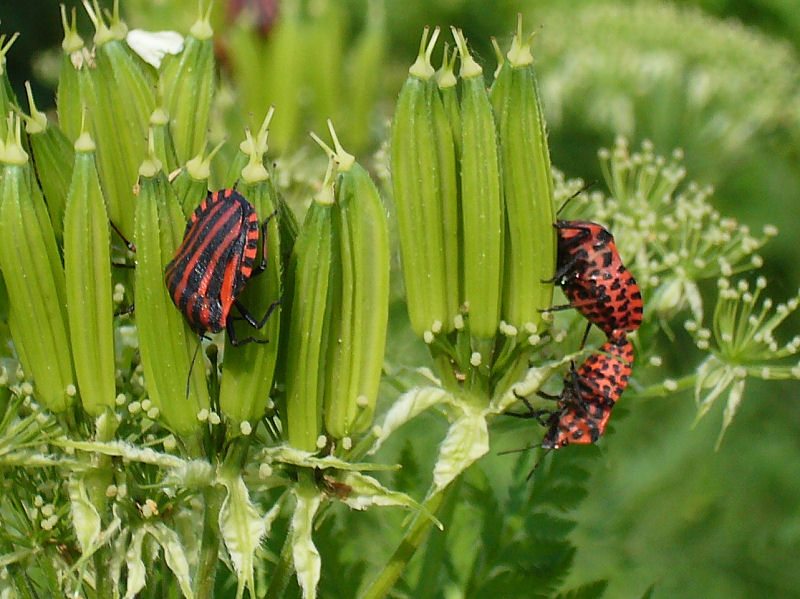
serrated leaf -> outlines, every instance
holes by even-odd
[[[217,479],[228,491],[220,510],[219,519],[220,531],[237,575],[238,581],[237,597],[241,597],[244,587],[250,589],[251,593],[255,593],[254,578],[254,555],[266,533],[265,521],[255,508],[250,500],[247,488],[241,476],[232,472],[221,471]]]
[[[737,412],[742,400],[746,379],[742,378],[734,382],[731,388],[723,414],[723,420],[721,429],[715,445],[715,450],[718,450],[727,429],[730,425]]]
[[[145,525],[146,530],[158,543],[164,551],[164,555],[166,563],[175,576],[182,593],[186,599],[191,599],[194,597],[190,578],[188,560],[183,547],[176,533],[163,523],[158,523]]]
[[[357,510],[364,510],[372,506],[396,506],[408,508],[422,513],[431,520],[441,529],[443,528],[440,522],[420,504],[404,493],[387,489],[374,478],[358,472],[347,472],[338,481],[352,488],[350,492],[340,500],[350,507]]]
[[[321,503],[321,496],[313,486],[302,486],[295,489],[296,504],[291,523],[291,536],[293,560],[299,586],[302,590],[304,599],[314,599],[320,576],[321,564],[320,554],[313,542],[312,535],[314,517]]]
[[[464,413],[452,423],[443,442],[440,447],[439,454],[433,473],[433,485],[432,494],[444,488],[473,463],[488,452],[489,446],[488,428],[483,409],[464,407]]]
[[[598,599],[603,596],[608,585],[608,580],[597,580],[580,586],[576,588],[556,596],[556,599]]]
[[[121,457],[127,460],[158,466],[165,469],[180,469],[186,465],[186,461],[171,454],[161,453],[149,448],[142,448],[119,441],[105,442],[88,442],[74,441],[67,439],[59,439],[51,442],[55,445],[61,446],[114,457]]]
[[[313,453],[289,446],[267,447],[258,454],[258,458],[263,461],[276,462],[314,469],[334,469],[346,471],[380,471],[397,469],[399,466],[371,463],[351,463],[332,456],[317,457]]]
[[[89,499],[84,479],[80,477],[72,476],[69,481],[68,486],[69,493],[71,517],[76,536],[83,555],[93,553],[96,548],[96,543],[101,533],[101,519],[97,510]]]
[[[127,570],[126,594],[124,599],[133,599],[144,587],[146,583],[146,568],[142,556],[142,550],[143,540],[147,532],[144,528],[138,528],[134,532],[125,554],[125,559]]]
[[[368,453],[372,455],[377,451],[385,440],[398,428],[422,412],[436,405],[443,403],[454,405],[456,401],[452,395],[443,389],[434,387],[423,387],[409,390],[398,398],[386,414],[383,422],[379,428],[379,434],[373,446]]]

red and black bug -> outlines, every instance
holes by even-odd
[[[191,327],[201,336],[226,329],[232,345],[236,346],[251,342],[264,343],[268,341],[252,337],[238,340],[230,313],[234,305],[240,315],[255,329],[262,328],[279,302],[273,303],[261,320],[257,320],[237,298],[250,278],[263,272],[267,267],[266,244],[268,223],[273,214],[260,226],[254,207],[240,194],[229,188],[209,193],[196,209],[187,224],[183,240],[173,259],[166,267],[165,281],[173,301],[186,317]],[[258,248],[259,228],[262,232],[262,258],[260,264],[253,267]]]
[[[554,306],[549,310],[577,309],[593,324],[597,326],[610,338],[635,330],[639,327],[642,321],[643,305],[641,294],[636,280],[623,264],[611,233],[601,225],[588,221],[572,221],[558,220],[554,225],[558,231],[556,273],[546,282],[553,282],[561,286],[570,303],[566,305]]]
[[[598,351],[590,355],[577,369],[573,366],[564,380],[564,387],[560,396],[538,392],[539,396],[558,401],[556,410],[535,410],[524,397],[519,396],[528,408],[528,412],[508,414],[523,418],[534,418],[547,427],[541,446],[547,449],[559,449],[569,444],[590,444],[596,442],[605,431],[612,410],[627,386],[634,357],[632,344],[624,334],[607,341]]]

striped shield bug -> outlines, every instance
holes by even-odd
[[[237,298],[250,278],[263,272],[267,267],[266,244],[267,226],[274,213],[268,217],[260,227],[255,209],[243,196],[233,189],[224,189],[210,193],[195,210],[187,224],[183,240],[171,262],[166,266],[165,281],[173,302],[186,317],[190,325],[201,337],[206,333],[216,333],[225,328],[232,345],[237,346],[251,342],[264,343],[268,341],[254,337],[238,339],[233,324],[234,318],[229,315],[234,305],[239,313],[255,330],[262,328],[279,302],[273,303],[261,319],[257,320]],[[259,228],[262,233],[262,258],[260,264],[253,266],[258,246]]]

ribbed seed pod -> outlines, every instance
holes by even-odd
[[[124,40],[127,28],[119,18],[117,1],[108,26],[104,21],[96,1],[95,8],[85,5],[96,30],[94,56],[96,67],[90,71],[91,89],[81,86],[82,99],[87,104],[92,136],[98,144],[97,164],[111,219],[129,238],[133,229],[135,202],[132,190],[137,178],[137,169],[147,153],[147,136],[149,119],[155,107],[153,89],[141,65],[128,49]]]
[[[56,98],[59,125],[70,141],[74,142],[81,133],[82,98],[85,94],[81,90],[81,86],[87,86],[88,80],[87,53],[84,46],[84,42],[77,32],[77,23],[76,10],[73,6],[70,21],[67,16],[66,8],[62,3],[61,8],[61,15],[64,32],[58,87]]]
[[[95,145],[88,133],[83,133],[75,143],[75,163],[66,203],[64,222],[64,256],[68,315],[74,368],[83,407],[92,416],[99,416],[105,407],[113,409],[115,402],[115,356],[113,338],[113,314],[109,224],[95,163]]]
[[[286,404],[286,429],[289,443],[294,447],[308,451],[316,451],[322,422],[322,385],[324,381],[323,358],[325,351],[323,343],[323,332],[326,316],[326,306],[332,257],[333,167],[331,160],[321,190],[310,206],[293,248],[285,293],[291,294],[291,313],[286,342],[286,367],[285,382]]]
[[[419,54],[400,93],[393,121],[391,147],[392,180],[409,314],[413,331],[420,336],[432,328],[435,322],[441,323],[445,332],[451,330],[453,317],[458,311],[458,204],[454,147],[451,130],[438,91],[430,59],[438,32],[438,28],[427,45],[428,32],[426,28],[421,41]]]
[[[200,423],[197,418],[198,412],[210,405],[205,376],[205,370],[201,353],[191,371],[188,398],[186,387],[193,355],[199,342],[197,334],[192,331],[183,315],[175,308],[164,281],[165,266],[170,262],[182,240],[185,224],[184,216],[158,160],[151,156],[140,168],[139,191],[136,208],[135,242],[137,266],[135,272],[136,316],[142,365],[150,399],[159,410],[162,418],[170,429],[181,435],[190,435],[198,430]]]
[[[173,139],[169,125],[169,116],[163,108],[159,107],[154,110],[150,117],[150,121],[151,133],[153,137],[155,155],[162,164],[162,167],[168,175],[179,169],[179,163]]]
[[[344,35],[346,16],[341,2],[326,1],[309,4],[308,16],[304,22],[304,42],[301,46],[305,55],[304,67],[302,71],[311,96],[310,124],[312,128],[318,129],[324,126],[327,118],[338,114],[346,104],[341,99]]]
[[[0,35],[0,139],[5,139],[8,133],[7,119],[12,107],[19,106],[15,96],[8,77],[6,62],[6,55],[19,34],[15,33],[9,38],[4,34]]]
[[[370,135],[372,118],[380,85],[380,78],[388,39],[386,31],[384,4],[378,0],[367,0],[367,14],[363,31],[353,43],[345,61],[345,82],[348,86],[347,111],[341,116],[347,120],[347,136],[344,141],[356,155],[366,150],[371,140]]]
[[[334,254],[328,303],[329,317],[327,336],[327,353],[325,361],[324,417],[326,432],[338,439],[363,431],[371,425],[376,401],[383,361],[388,315],[389,273],[389,245],[386,212],[377,189],[367,173],[341,146],[329,121],[336,151],[332,154],[337,164],[333,218],[333,234]]]
[[[259,334],[259,338],[267,339],[268,343],[251,343],[234,348],[227,336],[219,398],[221,410],[235,422],[256,421],[263,416],[272,385],[279,344],[281,310],[279,305],[273,312]],[[274,216],[277,203],[277,198],[272,179],[263,164],[266,149],[266,128],[263,135],[249,144],[252,149],[248,166],[243,169],[238,190],[255,208],[260,224],[270,217],[266,238],[261,237],[261,253],[266,252],[267,262],[266,271],[250,279],[239,298],[256,318],[261,318],[275,302],[281,301],[281,258],[278,220]],[[252,333],[252,328],[246,333],[243,325],[241,339]],[[257,255],[255,263],[260,263],[261,255]]]
[[[470,332],[473,336],[485,339],[493,338],[500,320],[501,281],[503,257],[503,222],[504,218],[495,124],[481,69],[470,55],[462,32],[454,28],[453,33],[461,60],[461,202],[463,289],[463,300],[469,307]]]
[[[491,92],[499,132],[501,165],[506,212],[506,257],[504,271],[503,318],[510,324],[528,329],[537,328],[541,320],[541,310],[552,306],[552,285],[540,281],[551,278],[555,268],[556,250],[556,238],[554,229],[553,184],[547,137],[533,66],[533,59],[530,46],[531,38],[523,39],[520,24]]]
[[[64,273],[50,220],[27,156],[21,145],[19,121],[11,115],[6,126],[8,133],[5,143],[0,144],[0,164],[2,171],[0,183],[0,262],[9,302],[9,324],[13,340],[25,372],[33,376],[35,383],[35,395],[42,404],[54,412],[64,411],[72,402],[74,381],[66,309],[66,295]]]
[[[30,146],[33,154],[37,177],[44,193],[53,228],[59,245],[62,238],[65,203],[73,167],[74,155],[73,145],[57,125],[48,121],[47,117],[36,108],[29,83],[26,82],[31,117],[25,117]]]
[[[455,74],[455,63],[458,51],[454,45],[452,54],[449,53],[449,46],[445,42],[443,57],[443,62],[440,68],[436,73],[436,79],[445,112],[449,121],[452,133],[453,141],[456,151],[457,162],[461,161],[460,160],[461,117],[457,87],[457,78]]]
[[[171,182],[176,197],[183,210],[185,216],[188,220],[201,201],[206,198],[209,187],[208,180],[210,176],[211,159],[221,148],[224,142],[220,142],[214,149],[206,155],[205,147],[195,156],[186,162],[177,175]]]
[[[210,109],[214,90],[215,64],[213,42],[213,31],[209,18],[213,3],[209,2],[208,9],[192,26],[180,54],[164,56],[161,71],[161,80],[165,107],[170,117],[170,125],[179,162],[183,164],[192,157],[203,151],[206,140]]]

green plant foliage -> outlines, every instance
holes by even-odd
[[[724,459],[746,487],[747,468],[786,478],[780,488],[791,499],[796,486],[764,429],[759,444],[746,437],[765,396],[800,378],[800,337],[785,332],[800,300],[772,301],[760,251],[778,231],[769,225],[758,234],[714,208],[712,189],[687,181],[687,171],[730,165],[752,153],[761,135],[797,125],[795,84],[779,69],[800,70],[793,54],[738,26],[724,26],[692,12],[653,4],[578,3],[571,16],[553,3],[540,57],[519,21],[514,39],[497,42],[500,67],[485,62],[490,34],[511,30],[516,3],[504,0],[491,9],[476,0],[442,3],[285,0],[275,23],[224,3],[129,1],[125,18],[189,35],[142,36],[131,45],[117,4],[84,3],[98,36],[85,46],[65,8],[58,111],[65,132],[40,159],[29,154],[5,67],[0,73],[1,144],[0,227],[21,251],[0,263],[0,597],[355,597],[593,599],[621,588],[648,599],[682,584],[677,576],[663,584],[651,568],[628,576],[639,555],[657,556],[665,536],[692,557],[709,555],[699,540],[716,521],[743,522],[751,512],[721,513],[730,491],[720,479],[683,476]],[[606,189],[579,193],[557,218],[596,220],[608,228],[645,298],[644,321],[630,337],[635,346],[634,371],[599,448],[576,445],[545,453],[538,447],[552,420],[571,408],[569,371],[604,341],[576,310],[540,312],[553,294],[553,216],[560,203],[585,186],[551,167],[550,146],[573,126],[603,134],[655,135],[659,145],[685,141],[688,149],[663,158],[648,140],[634,147],[621,135],[587,171],[601,172]],[[193,330],[164,285],[164,270],[196,205],[220,185],[233,186],[253,204],[260,224],[257,242],[246,247],[257,267],[266,252],[267,273],[254,271],[238,300],[260,316],[279,297],[281,304],[250,346],[233,348],[222,333]],[[780,560],[797,549],[797,534],[768,512],[757,543],[734,539],[743,587],[783,591],[797,577]],[[437,19],[457,14],[453,53],[446,47],[438,74],[430,63],[443,29],[426,32],[404,92],[392,103],[405,75],[382,58],[422,15]],[[30,332],[58,319],[62,338],[81,341],[77,386],[47,370],[54,363],[70,364],[76,348]],[[93,224],[89,237],[59,208],[66,180],[77,190],[88,172],[92,197],[66,203]],[[317,151],[304,130],[332,118],[333,150]],[[60,131],[30,100],[32,135]],[[106,208],[137,245],[128,252],[106,224]],[[546,96],[558,136],[548,137],[537,94]],[[92,150],[67,147],[82,130],[92,131]],[[105,386],[90,385],[96,354],[101,353]],[[14,37],[0,35],[0,67],[13,50]],[[415,43],[395,45],[405,65],[413,58]],[[636,529],[643,537],[629,548],[620,532]],[[505,418],[528,407],[543,420]],[[726,448],[752,444],[738,464]],[[777,499],[743,488],[761,506]],[[233,269],[242,268],[234,255],[214,258]],[[59,180],[47,182],[46,168],[55,163]],[[236,322],[241,339],[252,333],[247,322]],[[533,250],[515,264],[515,246]],[[102,338],[85,320],[103,320]],[[495,451],[528,445],[515,457]],[[42,252],[22,251],[40,237]],[[407,293],[402,289],[397,255],[403,263]],[[672,52],[688,31],[693,43]],[[782,551],[758,556],[762,543]],[[663,563],[681,562],[675,549]],[[93,279],[105,290],[89,294]]]

